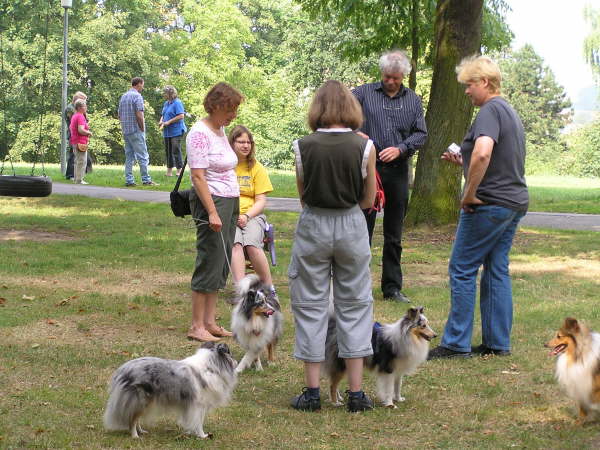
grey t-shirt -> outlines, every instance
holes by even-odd
[[[494,145],[489,165],[475,195],[486,203],[502,205],[514,210],[527,211],[529,199],[524,173],[525,155],[525,138],[523,125],[517,113],[504,98],[497,96],[486,102],[481,108],[460,146],[463,159],[463,171],[466,179],[472,153],[476,139],[481,136],[488,136],[494,140]]]

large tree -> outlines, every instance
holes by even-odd
[[[440,156],[451,142],[460,142],[471,120],[473,106],[464,93],[463,88],[456,80],[455,67],[463,57],[479,53],[481,42],[481,29],[483,6],[483,0],[438,0],[435,25],[436,35],[433,78],[426,119],[429,135],[426,146],[420,150],[416,170],[416,176],[407,219],[408,224],[437,224],[453,222],[457,219],[461,171],[457,166],[440,161]]]
[[[563,87],[558,84],[551,69],[544,62],[542,57],[536,54],[531,45],[526,45],[520,50],[508,53],[499,60],[503,76],[502,87],[503,94],[519,114],[524,126],[527,140],[527,169],[529,173],[540,172],[546,172],[556,166],[557,160],[567,149],[559,130],[569,123],[571,117],[570,102]]]
[[[590,6],[592,5],[587,5],[584,9],[584,17],[591,27],[591,31],[584,41],[584,55],[588,64],[589,64],[596,75],[598,81],[600,84],[600,9],[595,9]]]

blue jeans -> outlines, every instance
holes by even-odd
[[[525,212],[512,210],[498,205],[483,205],[475,207],[473,214],[461,211],[455,240],[449,265],[449,274],[451,293],[451,308],[442,339],[441,346],[457,351],[470,352],[476,296],[476,281],[479,268],[483,265],[480,287],[480,304],[482,328],[482,342],[486,347],[497,350],[510,350],[510,337],[513,316],[511,278],[509,272],[509,254],[518,224]]]
[[[125,146],[125,181],[128,185],[135,182],[133,174],[133,164],[136,159],[140,167],[141,178],[143,183],[150,182],[151,178],[148,172],[149,157],[146,144],[146,138],[145,133],[141,131],[138,131],[124,136]]]

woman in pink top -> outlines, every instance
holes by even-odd
[[[75,111],[70,122],[70,144],[72,145],[74,157],[74,182],[78,184],[89,184],[83,180],[87,161],[87,147],[89,139],[92,134],[89,130],[88,122],[86,117],[87,107],[86,101],[80,98],[74,103]]]
[[[196,223],[197,243],[197,254],[195,268],[191,281],[192,297],[192,323],[187,338],[202,341],[217,341],[221,337],[232,336],[231,332],[216,324],[216,307],[218,290],[224,288],[229,271],[229,263],[239,210],[239,188],[235,171],[238,160],[223,130],[237,115],[237,110],[244,97],[235,89],[226,83],[217,83],[206,95],[203,104],[208,116],[193,125],[186,138],[186,146],[193,187],[190,197],[192,215]]]

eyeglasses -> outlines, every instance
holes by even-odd
[[[251,141],[243,141],[235,140],[234,142],[237,144],[243,145],[246,144],[251,145],[254,143]]]

